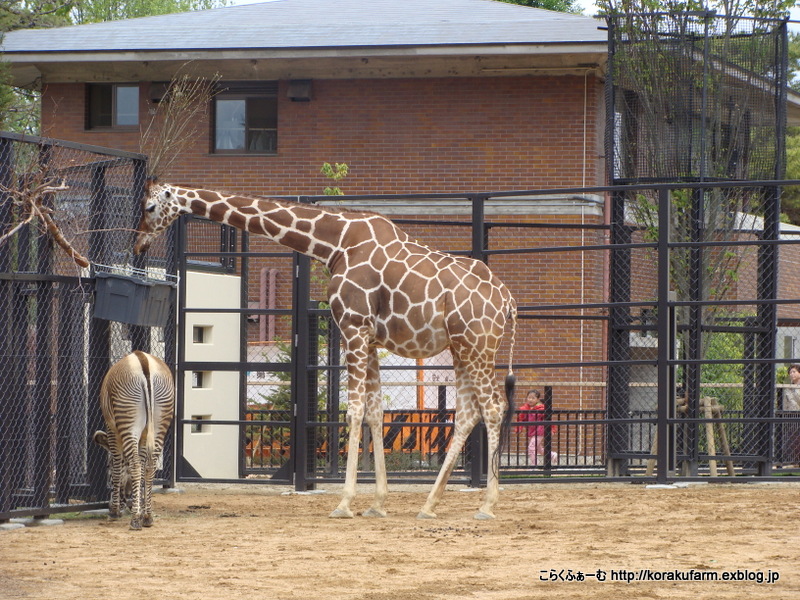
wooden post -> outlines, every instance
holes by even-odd
[[[730,448],[723,422],[716,423],[706,423],[706,427],[708,442],[708,455],[714,458],[717,454],[716,449],[716,439],[718,438],[724,456],[731,456]],[[704,397],[699,400],[706,419],[722,419],[722,407],[714,397]],[[735,476],[735,470],[731,459],[725,459],[727,474],[731,476]],[[713,477],[717,475],[717,460],[709,458],[710,473]]]
[[[714,424],[706,421],[705,426],[707,438],[707,446],[709,457],[716,457],[716,446],[714,436]],[[701,408],[706,419],[711,419],[715,417],[712,409],[712,403],[711,398],[704,397],[700,399]],[[710,474],[713,478],[717,476],[717,462],[715,458],[709,458],[709,464]]]
[[[687,412],[687,399],[684,397],[678,397],[676,400],[676,413],[683,414]],[[657,461],[655,458],[648,459],[645,475],[650,476],[652,475]],[[658,444],[658,431],[654,435],[650,454],[657,454]]]

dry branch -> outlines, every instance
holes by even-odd
[[[0,191],[8,196],[13,203],[21,207],[24,217],[8,231],[0,236],[0,244],[5,243],[10,237],[35,218],[39,218],[44,225],[44,229],[78,266],[87,268],[90,264],[88,259],[81,255],[64,236],[60,228],[52,217],[52,209],[46,206],[44,200],[47,194],[70,189],[63,181],[59,184],[50,179],[32,187],[24,185],[17,189],[9,188],[0,184]]]
[[[206,120],[209,105],[216,92],[216,86],[220,78],[218,74],[209,79],[193,77],[187,74],[178,74],[173,78],[150,120],[141,135],[141,152],[148,155],[148,177],[156,179],[165,176],[182,153],[196,141],[199,128]]]

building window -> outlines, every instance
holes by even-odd
[[[215,97],[214,106],[213,152],[235,154],[275,154],[277,150],[277,84],[240,85],[226,85]]]
[[[202,371],[192,371],[192,388],[197,389],[210,388],[211,384],[210,380],[211,380],[210,372]]]
[[[212,417],[209,415],[191,415],[191,421],[190,432],[194,434],[197,433],[210,433],[210,425],[204,424],[203,425],[203,421],[208,421]]]
[[[139,126],[139,84],[89,84],[87,92],[87,129],[120,127],[121,128]]]
[[[193,344],[207,344],[211,343],[211,334],[212,326],[193,326]]]

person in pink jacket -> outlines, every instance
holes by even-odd
[[[540,422],[545,420],[545,406],[541,398],[541,392],[538,390],[530,390],[527,395],[525,401],[518,409],[518,422],[526,422],[533,423]],[[517,427],[517,432],[523,429],[527,430],[528,444],[527,451],[531,465],[538,465],[538,456],[543,456],[545,452],[544,444],[545,440],[545,425],[527,425]],[[553,451],[551,454],[551,464],[557,464],[558,458],[557,453]],[[552,433],[556,431],[556,426],[552,424],[551,429]]]

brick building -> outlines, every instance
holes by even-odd
[[[341,186],[346,194],[418,194],[496,192],[604,184],[604,74],[608,43],[600,20],[485,0],[346,0],[334,3],[320,0],[283,1],[56,29],[15,31],[3,39],[3,50],[16,84],[43,90],[42,133],[51,137],[128,150],[139,150],[140,131],[162,98],[166,83],[179,72],[219,78],[218,92],[193,144],[163,179],[254,195],[314,195],[330,182],[318,172],[323,162],[347,163],[351,172]],[[592,195],[535,197],[525,194],[489,202],[485,218],[505,225],[490,229],[489,246],[494,249],[603,244],[606,238],[601,230],[550,228],[546,225],[601,225],[607,220],[604,198]],[[607,256],[601,251],[492,256],[490,263],[523,306],[602,302],[607,294]],[[521,363],[602,361],[607,348],[601,321],[533,318],[521,322],[517,358]],[[582,369],[541,369],[522,373],[523,386],[554,383],[555,402],[561,408],[602,408],[604,375],[599,367]],[[346,201],[349,206],[382,212],[393,218],[470,222],[471,214],[467,201],[400,200]],[[467,227],[405,225],[414,237],[443,250],[468,250],[471,243]],[[275,307],[286,308],[289,301],[285,261],[251,264],[252,272],[275,270]],[[253,322],[247,337],[255,347],[273,342],[260,323]],[[257,307],[269,291],[255,278],[249,285],[249,304]],[[797,123],[797,97],[790,93],[789,120]],[[273,324],[276,337],[286,337],[286,325],[278,318]],[[254,250],[275,250],[267,240],[254,242]]]
[[[17,31],[7,35],[2,44],[16,84],[40,87],[43,93],[42,132],[49,137],[138,151],[141,129],[163,94],[164,86],[178,71],[220,78],[219,91],[196,140],[164,179],[256,195],[319,194],[328,181],[318,172],[323,162],[345,162],[351,171],[341,186],[347,194],[467,193],[597,185],[603,183],[603,66],[606,60],[606,35],[597,19],[482,0],[345,1],[289,0],[204,11],[46,30]],[[603,300],[604,259],[601,254],[560,253],[491,258],[490,264],[509,285],[521,305]],[[603,198],[590,196],[501,199],[488,204],[486,219],[526,223],[603,223]],[[603,357],[603,337],[572,321],[559,322],[560,336],[552,335],[552,326],[526,319],[521,327],[520,362]],[[373,202],[357,204],[393,217],[471,221],[468,203],[411,200],[390,205]],[[491,230],[491,249],[529,247],[545,244],[572,245],[592,242],[579,232],[505,227]],[[469,230],[409,224],[411,233],[435,247],[447,250],[469,249]],[[574,373],[530,374],[529,379],[573,382]],[[286,306],[288,278],[277,276],[277,306]],[[258,281],[251,284],[250,304],[260,302]],[[264,342],[261,329],[253,325],[250,342]],[[276,335],[285,333],[278,318]]]

